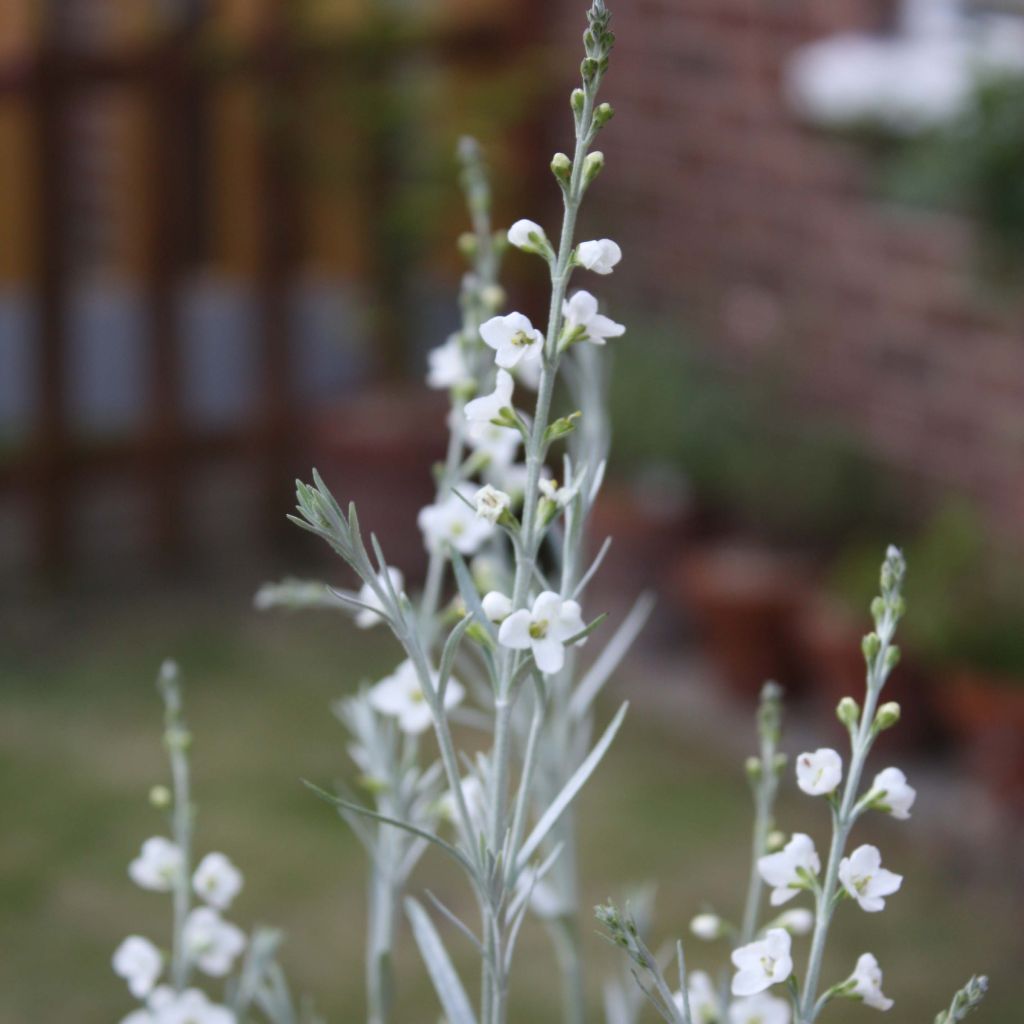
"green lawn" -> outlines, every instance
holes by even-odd
[[[0,656],[0,776],[4,813],[0,842],[0,1024],[108,1024],[126,1014],[132,1003],[108,964],[113,947],[130,931],[164,939],[168,922],[168,900],[133,888],[124,871],[143,838],[163,830],[163,820],[145,801],[150,785],[166,780],[154,677],[162,658],[174,654],[187,674],[187,709],[195,737],[193,768],[200,809],[199,849],[223,849],[244,869],[248,883],[232,914],[244,924],[277,923],[290,935],[284,959],[299,988],[310,991],[332,1022],[361,1019],[362,852],[331,811],[300,787],[301,776],[327,783],[346,768],[341,729],[327,709],[331,699],[398,660],[383,634],[358,634],[334,616],[260,616],[248,610],[246,593],[183,593],[103,604],[78,602],[73,613],[7,616]],[[705,897],[725,912],[736,906],[737,880],[745,878],[748,810],[741,769],[715,752],[715,736],[700,737],[699,723],[678,723],[635,712],[580,805],[588,903],[622,893],[625,883],[657,878],[661,936],[680,933]],[[947,858],[914,842],[914,826],[883,821],[866,831],[884,842],[886,861],[908,877],[904,889],[880,917],[842,908],[831,967],[844,972],[861,951],[873,949],[886,969],[886,991],[898,1001],[889,1020],[929,1024],[942,1001],[974,968],[993,975],[993,998],[981,1020],[1020,1024],[1023,1004],[1020,889],[950,865]],[[555,1021],[550,952],[542,932],[524,935],[512,1021]],[[406,942],[401,959],[403,1020],[418,1024],[435,1021],[435,1004],[420,980],[415,954]],[[429,858],[416,882],[429,885],[455,907],[470,906],[460,878]],[[824,843],[820,805],[788,798],[779,811],[784,826],[809,829]],[[591,982],[616,962],[614,952],[592,935]],[[827,1016],[834,1021],[872,1020],[873,1010],[846,1006]],[[691,961],[699,967],[713,950],[692,946]],[[454,936],[450,947],[470,964],[472,952]]]

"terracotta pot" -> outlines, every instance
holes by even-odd
[[[376,534],[390,563],[415,577],[425,565],[425,554],[415,518],[419,509],[433,500],[435,488],[430,466],[443,459],[446,444],[444,396],[424,390],[420,385],[398,385],[362,393],[316,414],[310,429],[317,467],[342,506],[354,500],[367,546],[371,532]]]
[[[721,678],[738,696],[754,701],[766,679],[776,679],[790,694],[799,690],[800,677],[794,637],[794,619],[805,580],[804,568],[798,561],[741,543],[725,543],[687,552],[678,564],[675,575],[677,591],[692,616],[699,633]]]
[[[835,707],[844,696],[851,696],[862,704],[865,696],[866,670],[861,641],[871,625],[868,616],[858,617],[829,594],[810,591],[798,614],[796,628],[804,665],[809,699],[833,730],[835,742],[841,742],[846,730],[835,718]],[[935,681],[912,654],[903,651],[901,661],[887,681],[882,701],[897,701],[901,707],[901,719],[897,726],[881,735],[877,741],[880,752],[899,750],[905,751],[938,745],[939,733],[934,706]]]
[[[942,689],[942,704],[948,728],[959,740],[969,767],[995,796],[1024,812],[1024,685],[1020,680],[1002,679],[971,668],[963,667],[952,670]]]

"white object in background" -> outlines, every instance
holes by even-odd
[[[900,134],[913,135],[949,122],[964,110],[979,77],[992,74],[1024,73],[1024,20],[1012,16],[967,18],[956,0],[905,0],[900,34],[886,38],[857,33],[838,35],[801,48],[791,57],[786,72],[786,91],[793,108],[810,120],[836,129],[870,123]]]

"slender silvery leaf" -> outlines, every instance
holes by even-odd
[[[266,583],[259,589],[254,597],[254,606],[259,610],[282,608],[290,610],[321,609],[340,610],[338,598],[340,594],[321,581],[314,581],[289,578],[276,583]]]
[[[569,702],[569,713],[578,720],[586,713],[608,680],[620,664],[646,623],[656,603],[653,594],[645,593],[638,598],[630,612],[608,642],[597,659],[577,686]]]
[[[467,607],[477,621],[487,630],[489,635],[496,641],[497,635],[494,625],[483,610],[480,596],[466,563],[458,551],[451,550],[452,565],[460,593]]]
[[[461,640],[473,619],[473,615],[466,615],[453,629],[446,641],[443,649],[439,667],[438,690],[438,699],[443,703],[445,691],[452,672],[453,663]]]
[[[606,537],[597,555],[584,575],[573,591],[573,599],[579,599],[589,583],[603,563],[612,544],[612,537]]]
[[[521,871],[600,762],[614,738],[623,721],[629,705],[625,701],[600,739],[545,812],[524,843],[517,857],[517,870]]]
[[[475,873],[473,867],[465,856],[448,842],[418,826],[384,815],[355,803],[342,799],[306,780],[302,783],[322,799],[338,808],[393,826],[426,840],[442,849],[459,863],[472,877]]]
[[[406,912],[422,957],[449,1024],[476,1024],[476,1019],[464,989],[436,930],[426,911],[415,899],[407,898],[405,902]]]
[[[483,945],[469,927],[463,922],[431,891],[426,890],[425,894],[432,904],[454,927],[461,932],[468,941],[484,956],[485,952]]]

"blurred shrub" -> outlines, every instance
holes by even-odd
[[[884,187],[888,194],[905,202],[949,208],[973,217],[978,224],[985,269],[1001,279],[1024,268],[1024,77],[1004,77],[980,83],[965,114],[947,128],[890,149],[883,170]]]
[[[687,477],[697,503],[728,526],[784,543],[831,550],[852,536],[878,536],[901,519],[888,477],[855,439],[837,427],[792,416],[783,389],[772,372],[734,373],[710,360],[683,332],[648,331],[639,342],[636,330],[627,355],[619,355],[612,378],[611,403],[616,435],[615,465],[638,469],[653,464],[672,465]]]

